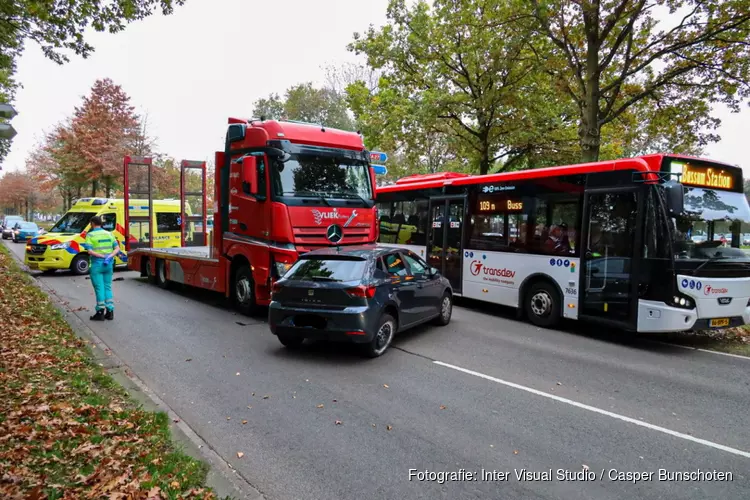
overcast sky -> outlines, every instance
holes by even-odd
[[[284,0],[265,3],[245,0],[189,0],[169,17],[158,15],[133,24],[117,35],[93,33],[87,39],[97,50],[86,60],[73,56],[70,63],[59,66],[44,58],[39,48],[30,42],[19,63],[17,78],[23,85],[17,95],[16,108],[20,113],[12,122],[18,132],[9,155],[3,165],[4,172],[23,168],[27,154],[44,132],[69,115],[98,78],[110,77],[129,94],[139,113],[148,113],[149,132],[158,138],[158,150],[179,159],[212,160],[214,151],[223,147],[227,116],[250,117],[254,100],[274,92],[282,93],[289,86],[306,81],[323,84],[325,64],[355,60],[345,49],[355,31],[364,31],[369,24],[383,25],[388,0]],[[738,115],[716,108],[716,115],[722,119],[721,142],[708,148],[709,157],[750,168],[743,146],[750,128],[750,113],[747,109]]]

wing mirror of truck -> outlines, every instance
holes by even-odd
[[[667,209],[669,217],[680,216],[684,211],[684,188],[682,184],[673,180],[669,180],[663,184],[664,189]]]
[[[257,158],[253,156],[245,156],[242,161],[242,182],[243,191],[248,194],[256,194],[258,185]]]

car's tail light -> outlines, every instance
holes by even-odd
[[[376,286],[367,286],[362,285],[347,289],[346,291],[350,296],[360,298],[373,298],[375,294],[376,290]]]
[[[282,288],[282,286],[278,283],[280,282],[274,282],[272,286],[272,294],[275,294],[280,292]]]

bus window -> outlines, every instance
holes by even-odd
[[[469,243],[469,248],[481,250],[496,251],[502,251],[507,250],[507,240],[505,232],[505,214],[479,214],[471,217],[470,221],[471,229]]]
[[[161,233],[168,232],[180,232],[181,227],[178,221],[179,219],[179,213],[156,213],[157,225],[157,231]]]

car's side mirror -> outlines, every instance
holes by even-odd
[[[430,267],[428,270],[428,276],[432,277],[436,277],[439,276],[439,270],[433,267]]]

